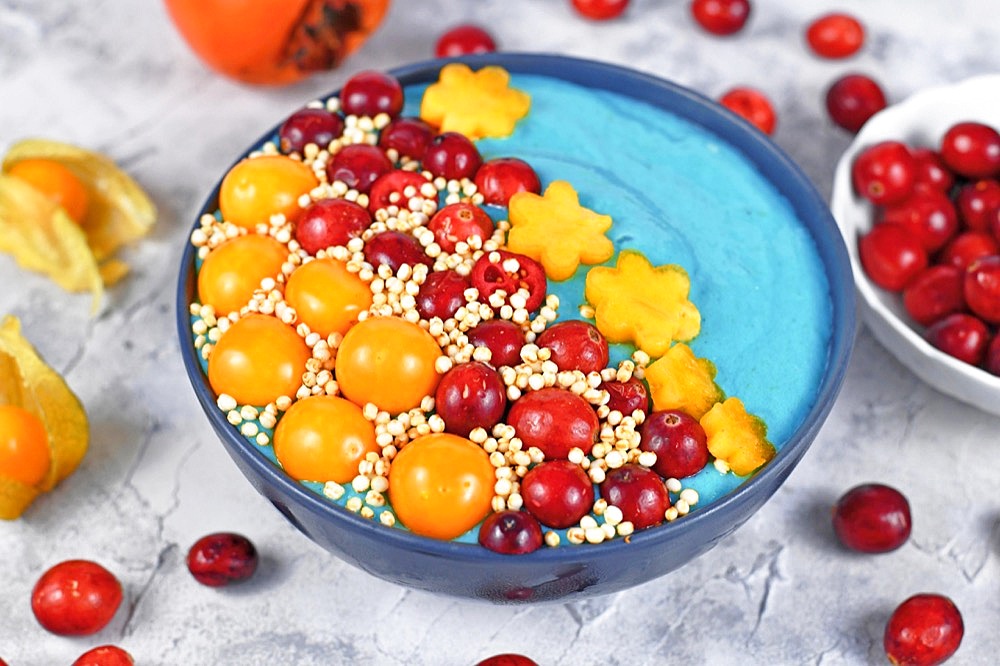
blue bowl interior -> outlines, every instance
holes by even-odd
[[[494,63],[512,72],[548,76],[589,87],[609,90],[660,107],[703,127],[740,151],[789,203],[814,240],[829,283],[832,326],[826,368],[814,404],[799,427],[771,461],[752,478],[716,502],[677,521],[596,546],[545,548],[526,556],[503,556],[476,546],[424,538],[402,530],[389,529],[332,504],[290,478],[238,434],[218,408],[191,342],[188,306],[195,292],[194,249],[189,243],[183,255],[177,289],[177,325],[186,372],[210,422],[234,461],[259,492],[269,499],[297,528],[323,547],[372,574],[403,585],[453,595],[507,603],[572,599],[617,591],[663,575],[704,552],[744,522],[775,492],[810,446],[828,414],[842,385],[853,343],[856,318],[853,285],[847,250],[826,203],[806,176],[784,152],[745,121],[700,94],[670,82],[617,66],[560,56],[536,54],[490,54],[456,59],[475,67]],[[445,60],[434,60],[392,70],[403,86],[434,81]],[[218,183],[197,216],[217,210]],[[238,160],[275,135],[278,123],[249,148]]]

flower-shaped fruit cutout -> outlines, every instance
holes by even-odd
[[[510,75],[503,67],[488,66],[476,71],[461,63],[451,63],[442,68],[437,82],[427,88],[421,102],[420,117],[427,122],[438,127],[441,132],[458,132],[472,139],[487,137],[506,137],[512,133],[518,120],[527,115],[531,102],[529,94],[509,87]]]
[[[19,320],[9,315],[0,326],[0,519],[11,520],[19,517],[39,494],[48,491],[73,472],[85,454],[88,444],[88,424],[86,415],[79,401],[59,375],[43,361],[30,343],[22,336]]]
[[[724,397],[723,392],[715,382],[716,368],[709,360],[697,357],[685,343],[677,343],[646,369],[646,378],[649,385],[651,397],[655,411],[679,410],[699,419]]]
[[[72,145],[40,139],[30,139],[14,144],[4,158],[0,178],[0,250],[11,254],[22,267],[44,273],[68,291],[92,291],[97,305],[104,286],[117,282],[128,272],[128,265],[112,256],[122,246],[147,234],[156,220],[155,206],[138,184],[107,157]]]
[[[511,228],[508,234],[507,243],[509,250],[531,257],[542,264],[548,277],[558,281],[570,278],[581,263],[596,264],[609,260],[614,252],[613,242],[604,234],[612,226],[612,218],[595,212],[580,205],[577,192],[567,181],[554,181],[546,189],[543,195],[519,191],[509,200],[509,213]]]
[[[747,412],[743,403],[737,398],[731,397],[722,402],[717,403],[699,420],[706,433],[709,451],[716,459],[724,461],[734,473],[740,476],[748,475],[772,459],[775,454],[775,448],[766,438],[766,426],[761,419]]]
[[[595,308],[596,326],[609,342],[618,343],[631,342],[652,357],[659,357],[666,353],[673,341],[690,341],[700,332],[701,314],[689,299],[690,281],[686,271],[680,266],[671,264],[653,267],[643,254],[633,250],[622,250],[614,267],[594,267],[587,273],[584,298]]]

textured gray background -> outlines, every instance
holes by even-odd
[[[20,315],[27,335],[81,397],[92,421],[92,447],[78,472],[16,522],[0,525],[0,655],[13,666],[67,664],[90,646],[115,642],[131,651],[139,664],[470,664],[493,653],[520,650],[543,664],[882,664],[881,631],[891,608],[914,592],[935,591],[952,595],[966,618],[966,637],[954,664],[993,664],[1000,652],[998,568],[1000,421],[925,387],[862,330],[843,393],[808,455],[769,504],[715,550],[671,575],[623,593],[579,603],[538,607],[494,607],[404,590],[341,563],[298,534],[240,475],[212,434],[184,377],[173,326],[173,283],[191,219],[211,186],[247,143],[303,102],[333,90],[358,69],[386,68],[430,57],[437,34],[453,23],[473,19],[490,27],[506,50],[559,52],[622,63],[686,84],[714,98],[736,83],[759,86],[773,98],[780,116],[776,139],[828,197],[835,163],[850,138],[827,121],[821,98],[832,79],[850,70],[866,71],[881,81],[894,101],[922,87],[1000,69],[1000,37],[995,0],[852,0],[826,1],[760,0],[744,33],[721,40],[696,29],[682,0],[634,0],[626,18],[608,25],[584,22],[561,0],[397,0],[383,29],[340,70],[286,89],[253,89],[206,72],[185,47],[156,0],[0,0],[0,151],[26,135],[56,138],[106,152],[138,178],[156,200],[162,214],[152,235],[127,253],[135,274],[111,292],[102,315],[90,319],[88,296],[68,296],[42,277],[24,273],[0,256],[0,312]],[[125,607],[100,635],[83,639],[56,638],[38,627],[29,610],[30,588],[42,571],[61,559],[96,558],[118,574],[126,587]],[[894,553],[871,558],[847,553],[833,542],[828,507],[846,488],[871,479],[895,485],[910,496],[915,525],[911,541]],[[254,539],[264,557],[256,579],[244,587],[216,591],[193,583],[182,557],[195,538],[214,530],[240,530]],[[809,18],[840,7],[856,12],[870,29],[865,51],[847,62],[821,61],[804,50],[802,32]]]

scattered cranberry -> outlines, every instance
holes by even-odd
[[[972,312],[987,322],[993,324],[1000,324],[1000,256],[995,255],[975,260],[966,268],[964,280],[964,294],[965,300]]]
[[[381,131],[378,144],[384,151],[395,150],[398,155],[413,160],[421,160],[434,135],[434,129],[427,123],[420,118],[401,117],[392,121]]]
[[[83,654],[74,661],[72,666],[133,666],[134,661],[131,655],[123,649],[113,645],[104,645],[92,649]]]
[[[447,205],[436,212],[428,223],[427,228],[434,233],[435,240],[441,249],[449,254],[455,251],[456,243],[465,242],[474,237],[484,241],[492,236],[494,229],[494,223],[488,214],[481,208],[473,203],[465,202],[459,202]]]
[[[990,228],[995,239],[1000,243],[1000,206],[994,209],[990,222]],[[1000,255],[1000,252],[996,253]]]
[[[397,231],[384,231],[375,235],[365,244],[364,253],[366,260],[377,268],[383,264],[389,266],[394,275],[404,263],[412,268],[418,264],[423,264],[429,267],[434,263],[425,253],[419,242],[411,235]]]
[[[481,322],[467,333],[469,343],[477,347],[487,347],[491,353],[490,364],[495,367],[508,366],[515,366],[521,362],[520,352],[525,342],[525,333],[519,326],[508,320],[492,319]]]
[[[710,33],[721,36],[730,35],[740,31],[748,20],[751,10],[750,0],[693,0],[690,6],[691,15],[701,27]]]
[[[493,656],[480,661],[475,666],[538,666],[538,663],[520,654],[506,653]]]
[[[551,352],[550,360],[556,364],[560,371],[569,371],[578,370],[584,373],[599,372],[607,367],[609,359],[609,349],[607,341],[594,325],[580,320],[570,320],[554,324],[537,337],[536,344],[540,347],[548,348]]]
[[[424,176],[418,173],[399,169],[395,169],[379,176],[371,186],[369,193],[369,202],[368,209],[373,215],[377,210],[395,206],[400,209],[407,208],[408,200],[405,193],[407,189],[412,187],[415,194],[419,192],[422,186],[428,182]]]
[[[518,158],[508,157],[506,158],[497,158],[484,162],[477,171],[474,179],[479,193],[483,196],[485,204],[507,206],[512,195],[524,191],[538,194],[541,190],[540,181],[534,169],[526,162]]]
[[[661,476],[654,471],[636,464],[627,464],[618,468],[609,470],[600,487],[602,497],[609,505],[613,505],[621,509],[624,519],[633,523],[635,529],[642,529],[663,523],[665,516],[665,512],[670,506],[669,494]]]
[[[913,666],[935,666],[949,659],[958,649],[964,635],[963,619],[958,609],[950,599],[942,595],[925,593],[912,596],[899,605],[891,615],[886,625],[883,640],[884,651],[893,664]]]
[[[1000,242],[988,233],[980,231],[967,231],[956,235],[943,249],[940,256],[940,262],[952,265],[964,270],[970,264],[976,260],[987,256],[1000,254]]]
[[[833,528],[840,542],[849,549],[867,553],[883,553],[897,549],[908,539],[911,529],[910,505],[904,495],[894,488],[881,484],[871,483],[854,487],[839,498],[833,510]]]
[[[476,172],[482,163],[482,158],[476,146],[464,135],[456,132],[445,132],[433,138],[424,155],[422,164],[423,168],[436,177],[440,176],[450,180],[459,180],[463,178],[473,178]]]
[[[776,124],[776,116],[773,106],[768,98],[758,90],[746,87],[736,87],[727,92],[718,100],[721,105],[745,119],[766,135],[773,134]]]
[[[924,326],[928,326],[946,316],[964,310],[965,300],[963,294],[963,271],[957,267],[946,263],[927,268],[903,290],[903,303],[906,310],[915,321]]]
[[[884,141],[864,149],[856,158],[852,166],[852,181],[856,191],[875,205],[889,205],[901,202],[909,196],[912,190],[915,176],[916,166],[907,145],[897,141]]]
[[[345,246],[351,238],[359,237],[371,224],[372,219],[367,210],[352,201],[331,198],[318,200],[309,205],[303,212],[295,227],[295,239],[306,252],[314,255],[320,250],[333,246]]]
[[[914,180],[914,187],[923,186],[946,193],[950,191],[955,181],[954,177],[937,152],[927,148],[915,148],[910,151],[916,166]]]
[[[823,57],[833,59],[846,58],[856,53],[864,43],[865,31],[861,22],[851,15],[842,13],[831,13],[815,19],[808,27],[806,33],[807,43],[816,54]]]
[[[254,573],[258,562],[258,554],[252,542],[243,535],[223,532],[206,535],[194,543],[188,551],[187,566],[193,577],[201,584],[212,587],[219,587],[248,580]]]
[[[380,148],[365,144],[353,144],[344,147],[333,157],[326,167],[327,176],[331,182],[340,180],[349,187],[363,193],[367,193],[378,178],[392,170],[392,164]]]
[[[869,278],[877,285],[887,290],[897,292],[903,289],[928,267],[928,256],[921,243],[905,229],[895,224],[879,224],[859,239],[859,254],[862,265]]]
[[[544,270],[538,262],[524,255],[504,250],[485,253],[476,261],[471,271],[472,285],[478,290],[480,301],[486,302],[493,293],[501,290],[505,291],[507,303],[514,294],[523,289],[528,291],[524,308],[531,312],[537,310],[543,303],[547,288],[547,282]],[[499,257],[498,261],[492,260],[494,256]]]
[[[943,161],[956,173],[969,178],[985,178],[993,176],[1000,172],[1000,134],[993,127],[977,122],[962,122],[951,126],[941,140],[940,151]]]
[[[430,272],[420,288],[416,300],[416,307],[422,319],[429,319],[436,317],[446,320],[454,316],[458,309],[466,305],[465,291],[472,286],[469,278],[451,270]]]
[[[624,382],[615,380],[603,382],[599,388],[608,392],[610,397],[607,406],[612,411],[616,410],[625,415],[632,415],[637,409],[647,415],[650,410],[650,401],[648,391],[643,381],[633,376]]]
[[[882,215],[882,222],[898,224],[909,230],[929,253],[936,252],[952,239],[959,229],[958,214],[950,199],[942,192],[930,189],[921,189],[914,192],[902,202],[886,207]]]
[[[435,47],[435,58],[446,58],[473,54],[490,53],[497,50],[496,42],[490,33],[478,25],[467,24],[454,27],[443,33],[439,38]]]
[[[481,545],[490,550],[502,554],[513,555],[530,553],[541,547],[543,543],[543,538],[541,528],[536,518],[527,512],[511,510],[505,510],[491,514],[485,519],[479,530],[478,540]]]
[[[362,71],[351,77],[344,85],[340,96],[341,106],[345,114],[374,117],[380,113],[385,113],[392,117],[398,116],[402,109],[404,100],[402,86],[393,76],[377,71]]]
[[[984,358],[987,345],[989,341],[989,332],[984,322],[976,317],[965,313],[956,313],[939,320],[930,326],[925,332],[926,339],[936,348],[960,360],[973,365],[979,365]]]
[[[115,576],[99,564],[85,560],[68,560],[55,565],[42,575],[33,588],[31,602],[32,610],[37,620],[46,630],[59,635],[88,635],[96,633],[105,627],[115,614],[122,600],[122,586]]]
[[[534,446],[540,449],[548,460],[566,458],[572,448],[579,448],[586,454],[590,453],[599,430],[599,421],[593,408],[584,398],[566,389],[552,387],[529,392],[513,403],[509,411],[507,422],[514,427],[522,441],[525,449]]]
[[[593,484],[585,471],[578,465],[567,460],[548,460],[530,469],[521,482],[521,492],[524,508],[543,524],[556,529],[566,528],[577,524],[582,517],[590,512],[594,502]]]
[[[656,461],[652,468],[663,478],[683,478],[694,475],[703,469],[709,460],[709,451],[707,445],[707,435],[698,421],[686,413],[678,410],[653,411],[640,426],[640,450],[656,453]]]
[[[828,89],[826,95],[826,108],[831,119],[837,126],[856,134],[869,118],[886,107],[887,103],[884,93],[879,85],[870,77],[860,74],[848,74],[834,81]]]
[[[294,112],[283,124],[279,130],[279,140],[281,151],[286,154],[294,152],[301,153],[307,144],[314,144],[323,149],[327,148],[332,141],[340,136],[344,129],[344,122],[339,115],[331,113],[325,109],[305,108]]]
[[[622,14],[629,4],[629,0],[572,0],[572,5],[577,12],[588,19],[602,21],[616,18]]]
[[[1000,207],[1000,181],[993,179],[981,179],[962,186],[956,196],[956,201],[962,221],[967,229],[978,231],[989,231],[992,222],[991,218]]]
[[[994,335],[987,349],[984,365],[985,369],[992,374],[1000,376],[1000,333]]]
[[[506,388],[498,373],[492,368],[480,362],[469,362],[456,365],[441,377],[435,395],[435,408],[439,416],[444,420],[447,432],[466,437],[473,429],[480,427],[490,431],[502,418],[507,406]]]

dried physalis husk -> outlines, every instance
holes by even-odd
[[[153,203],[139,185],[112,161],[103,155],[64,143],[30,138],[13,145],[4,158],[0,180],[0,249],[13,255],[21,266],[46,273],[65,289],[72,291],[92,291],[98,303],[102,285],[114,284],[127,273],[127,265],[111,256],[122,246],[146,235],[155,221],[156,213]],[[60,206],[27,194],[25,188],[36,190],[31,185],[9,174],[16,165],[27,160],[48,160],[67,168],[86,189],[89,200],[85,216],[77,225]]]
[[[0,476],[0,519],[10,520],[19,517],[40,493],[49,491],[74,471],[86,452],[89,438],[88,421],[82,405],[60,375],[45,363],[31,344],[21,334],[20,322],[14,316],[7,316],[0,325],[0,405],[12,405],[22,408],[40,419],[46,431],[50,456],[49,470],[37,484],[32,485]]]

